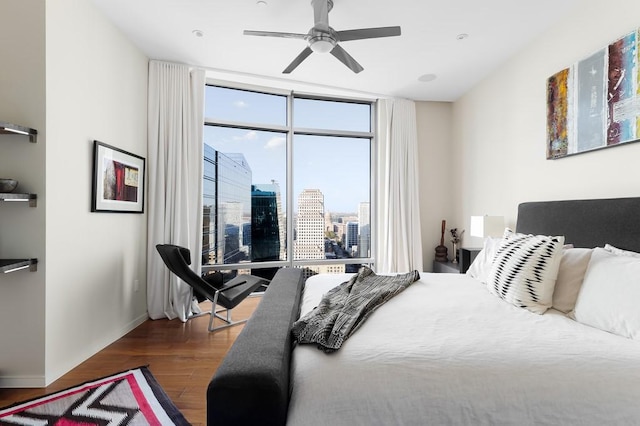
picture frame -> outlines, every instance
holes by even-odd
[[[144,192],[145,158],[99,141],[94,139],[92,197],[91,212],[140,213],[144,213]]]

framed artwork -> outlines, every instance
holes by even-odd
[[[547,159],[561,158],[571,155],[634,142],[640,140],[640,70],[638,66],[639,59],[640,31],[637,30],[627,34],[569,67],[551,76],[547,81]]]
[[[145,158],[95,140],[94,147],[93,181],[91,212],[115,212],[144,213],[144,192]]]

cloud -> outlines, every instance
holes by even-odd
[[[277,149],[286,144],[286,139],[287,138],[278,136],[279,137],[274,137],[272,138],[266,143],[265,148],[268,149]]]
[[[252,130],[247,132],[244,135],[240,136],[234,136],[233,139],[236,140],[240,141],[244,140],[246,141],[253,140],[257,140],[258,138],[258,133]]]
[[[239,101],[234,101],[233,104],[236,108],[242,109],[250,107],[249,106],[249,104],[241,100],[237,100]]]

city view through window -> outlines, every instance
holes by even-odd
[[[207,85],[205,102],[203,197],[203,270],[222,270],[228,274],[249,273],[270,278],[279,266],[304,267],[306,274],[355,272],[362,263],[371,263],[371,159],[372,141],[371,104],[266,93]]]

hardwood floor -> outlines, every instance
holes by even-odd
[[[193,425],[206,425],[206,390],[209,382],[218,366],[244,325],[238,325],[212,333],[207,330],[209,315],[191,319],[186,323],[176,320],[149,320],[81,364],[46,388],[30,389],[14,389],[0,388],[0,407],[24,400],[55,392],[87,381],[144,365],[148,365],[151,372],[176,406]],[[233,310],[233,319],[240,319],[249,317],[262,298],[250,296]],[[201,304],[202,310],[209,310],[211,305],[208,301]]]

